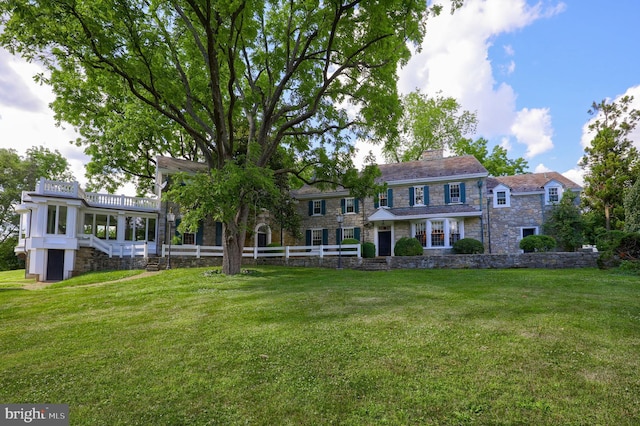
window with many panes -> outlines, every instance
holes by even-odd
[[[355,228],[342,228],[342,240],[347,239],[354,239],[355,237]]]
[[[449,220],[449,245],[451,246],[461,238],[460,233],[460,231],[458,221],[453,220]]]
[[[414,205],[424,205],[424,187],[420,186],[418,187],[414,187],[414,192],[413,190],[414,198]]]
[[[444,221],[439,220],[437,221],[431,221],[431,247],[444,247],[445,243],[444,232]]]
[[[506,205],[507,202],[506,197],[506,191],[499,191],[496,193],[497,201],[497,205],[502,206]]]
[[[346,198],[345,201],[345,213],[355,213],[355,199],[353,198]]]
[[[449,199],[451,203],[457,203],[461,202],[461,198],[460,184],[449,184]]]
[[[559,191],[558,187],[549,187],[548,190],[548,197],[549,203],[558,203],[559,201]]]
[[[387,207],[388,205],[388,203],[387,192],[380,192],[378,196],[379,202],[379,206],[382,207]]]
[[[313,215],[321,215],[322,213],[322,201],[320,200],[314,200],[313,203]]]
[[[323,233],[322,229],[312,229],[311,232],[311,241],[312,245],[316,246],[317,245],[322,245],[323,237]]]
[[[415,225],[415,238],[420,242],[423,247],[427,247],[427,241],[426,224],[425,222],[421,222],[416,224]]]

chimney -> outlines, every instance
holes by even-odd
[[[421,161],[428,161],[440,159],[444,158],[444,149],[437,149],[435,150],[427,150],[423,152],[420,158]]]

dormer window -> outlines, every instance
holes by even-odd
[[[505,208],[510,207],[510,197],[511,193],[509,188],[502,184],[497,186],[497,187],[493,189],[493,208]]]
[[[563,188],[557,181],[553,181],[545,185],[545,203],[548,205],[556,204],[560,202],[563,192]]]

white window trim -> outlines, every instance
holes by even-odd
[[[462,202],[462,193],[461,182],[451,182],[447,185],[449,185],[449,204],[461,204]],[[457,200],[454,201],[454,197],[452,195],[452,190],[454,186],[458,186],[458,195]]]
[[[493,189],[493,207],[496,208],[506,208],[511,207],[510,203],[511,193],[510,188],[507,187],[503,185],[498,185],[497,187]],[[505,204],[501,205],[502,204],[498,204],[498,195],[496,195],[500,192],[505,192]]]
[[[344,214],[351,215],[356,214],[355,207],[355,198],[353,197],[349,197],[344,199]],[[349,211],[348,208],[348,201],[351,200],[351,206],[353,211]]]
[[[453,246],[449,244],[451,228],[450,223],[452,221],[458,222],[458,228],[460,236],[460,239],[464,238],[464,220],[457,218],[434,218],[412,223],[411,230],[412,238],[415,238],[416,234],[416,223],[426,223],[426,239],[427,245],[422,247],[425,249],[451,249]],[[433,246],[431,238],[432,228],[432,221],[444,221],[444,246]]]
[[[312,200],[312,216],[322,216],[322,200]],[[320,204],[319,205],[319,213],[316,213],[316,203]]]
[[[323,228],[311,228],[311,241],[310,239],[311,246],[319,246],[323,245]],[[320,236],[320,244],[314,244],[314,232],[319,232]]]
[[[564,190],[564,188],[558,183],[554,182],[549,184],[545,186],[545,204],[548,205],[554,205],[559,203],[562,198]],[[550,189],[552,188],[557,188],[558,196],[558,200],[556,201],[551,201],[550,198]]]
[[[388,194],[386,191],[378,194],[378,207],[381,208],[389,208],[388,205]],[[385,203],[386,204],[382,205],[382,201],[384,198]]]

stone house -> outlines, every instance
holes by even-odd
[[[461,238],[475,238],[484,244],[486,253],[520,253],[519,242],[526,235],[539,234],[552,206],[560,200],[564,191],[581,192],[581,187],[560,174],[553,172],[490,178],[486,169],[472,156],[444,157],[441,151],[430,151],[419,161],[379,165],[381,172],[380,183],[386,183],[386,191],[364,200],[352,198],[347,190],[322,191],[308,185],[293,192],[302,221],[302,238],[295,238],[281,230],[267,211],[257,212],[251,219],[245,247],[262,247],[271,243],[300,246],[337,244],[347,237],[375,243],[377,256],[393,256],[394,242],[403,237],[418,238],[426,255],[449,254],[454,243]],[[15,209],[21,216],[19,242],[14,252],[26,257],[27,275],[42,281],[66,279],[83,270],[82,262],[99,252],[121,258],[161,256],[163,246],[171,242],[187,246],[220,246],[222,241],[222,223],[206,220],[195,233],[179,233],[176,229],[180,222],[179,206],[161,201],[161,193],[170,182],[172,174],[179,172],[195,173],[206,168],[202,164],[164,157],[157,157],[156,196],[145,198],[84,192],[75,181],[71,183],[40,180],[34,191],[23,193],[21,204]],[[168,221],[169,213],[175,213],[175,222]]]
[[[582,191],[578,185],[558,173],[553,172],[493,178],[474,156],[443,157],[442,151],[425,152],[421,161],[379,165],[382,175],[378,180],[387,185],[387,191],[374,198],[363,200],[353,199],[347,190],[321,191],[307,185],[293,194],[299,202],[299,214],[303,217],[304,245],[337,244],[343,238],[354,238],[375,243],[377,256],[392,256],[395,243],[402,237],[416,237],[422,244],[425,255],[449,254],[454,243],[462,238],[472,238],[482,242],[486,253],[520,253],[519,242],[524,236],[542,233],[542,226],[552,206],[560,200],[564,191]],[[338,224],[338,214],[343,220]]]

